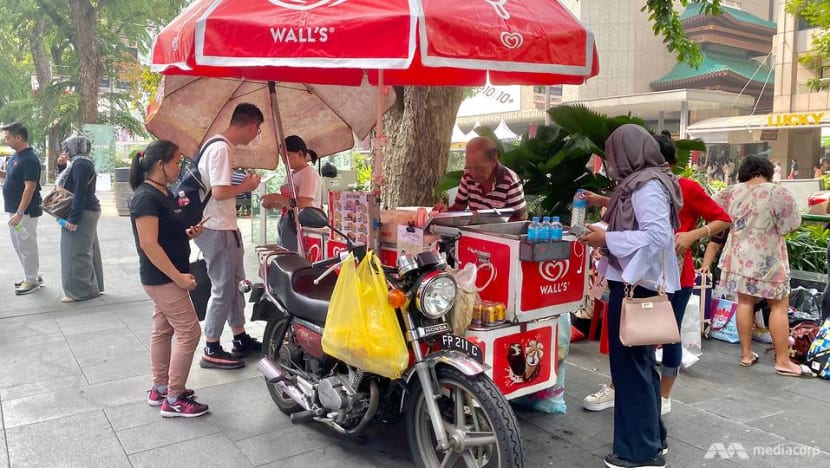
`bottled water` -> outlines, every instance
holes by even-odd
[[[24,240],[29,238],[29,235],[22,223],[18,223],[14,228],[20,238],[20,239],[24,239]]]
[[[68,222],[66,219],[62,218],[58,218],[56,221],[61,227],[65,227]]]
[[[551,234],[550,239],[552,241],[561,241],[563,238],[563,227],[558,216],[553,216],[550,226],[550,230]]]
[[[539,217],[533,217],[531,222],[528,227],[527,241],[530,243],[535,243],[539,242],[540,234],[540,226]]]
[[[183,207],[189,205],[190,201],[189,197],[187,196],[185,191],[179,191],[178,194],[177,202],[180,207]]]
[[[542,221],[540,231],[539,242],[546,243],[551,241],[552,229],[550,217],[545,216]]]
[[[580,226],[584,226],[585,222],[586,212],[588,204],[584,194],[584,189],[578,189],[574,196],[572,205],[571,222],[571,227]]]

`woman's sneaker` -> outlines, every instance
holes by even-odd
[[[148,405],[152,407],[157,407],[162,405],[167,396],[167,393],[161,393],[156,390],[158,389],[152,388],[148,393]],[[195,391],[191,389],[186,389],[179,397],[191,398],[195,398]]]
[[[160,413],[162,417],[184,417],[189,418],[201,416],[205,414],[209,411],[208,405],[202,404],[195,401],[194,399],[186,397],[178,397],[174,403],[171,403],[165,398],[162,403]]]
[[[583,401],[583,406],[586,410],[593,411],[602,411],[606,409],[614,407],[615,392],[613,388],[603,384],[598,392],[586,396]]]

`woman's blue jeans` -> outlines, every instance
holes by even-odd
[[[653,459],[660,452],[668,434],[660,416],[661,403],[660,377],[656,369],[654,346],[625,346],[621,344],[619,334],[622,302],[624,295],[624,283],[609,280],[609,297],[607,314],[610,355],[610,368],[615,390],[613,454],[632,462],[642,462]],[[634,297],[652,297],[656,292],[637,286],[634,291]]]

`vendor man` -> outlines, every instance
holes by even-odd
[[[466,166],[453,204],[448,211],[481,210],[509,208],[515,211],[510,221],[521,221],[527,219],[527,208],[522,183],[517,174],[499,162],[498,146],[491,138],[478,136],[467,142],[465,153]],[[447,207],[437,206],[443,212]]]

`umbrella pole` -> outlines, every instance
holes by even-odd
[[[375,135],[373,147],[373,152],[372,181],[373,191],[379,194],[380,188],[383,184],[383,153],[382,148],[385,137],[383,133],[383,123],[382,119],[383,111],[383,102],[384,76],[382,68],[378,73],[376,108],[376,120]]]
[[[274,81],[269,81],[268,84],[272,116],[274,124],[274,129],[279,153],[286,170],[286,175],[290,194],[289,203],[289,209],[293,212],[297,235],[298,253],[305,258],[305,251],[302,236],[302,228],[299,222],[298,216],[299,212],[297,205],[296,189],[293,182],[293,175],[289,165],[286,151],[284,143],[284,135],[276,93],[276,85]]]

